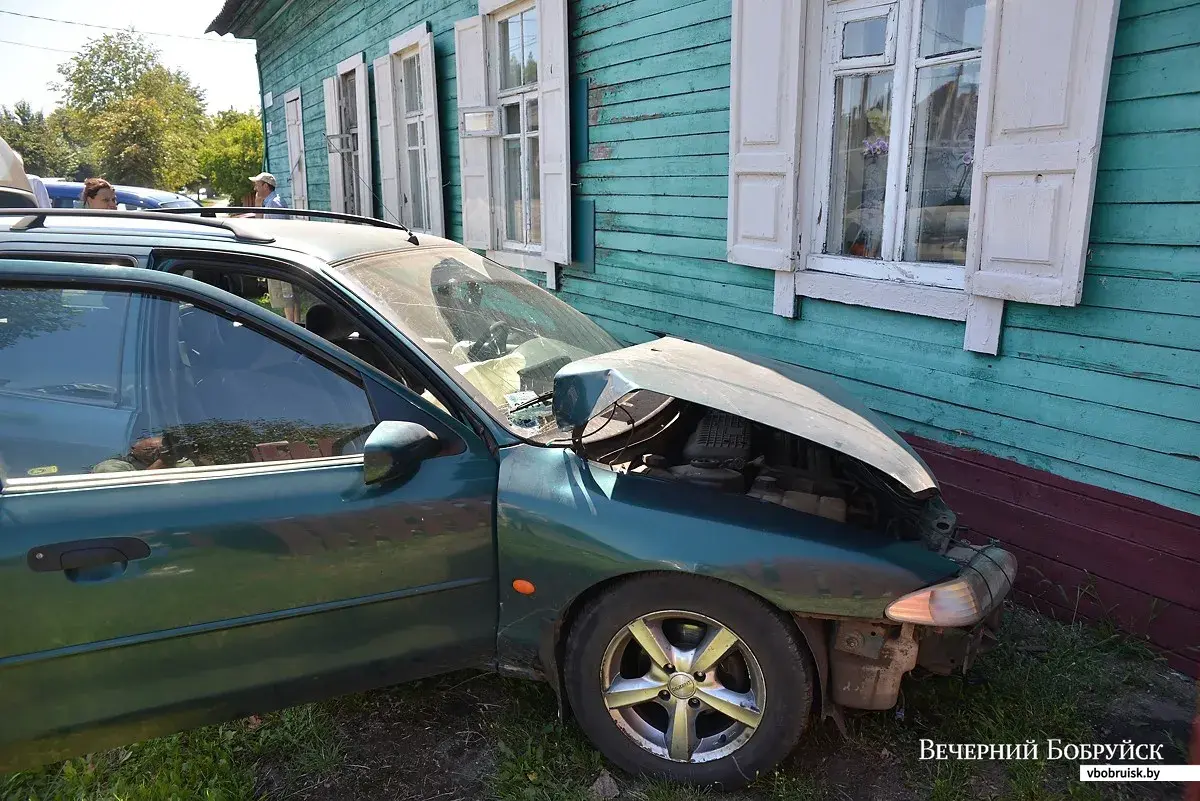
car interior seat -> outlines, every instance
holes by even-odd
[[[324,304],[314,304],[305,315],[305,327],[311,332],[368,363],[385,373],[410,385],[410,382],[398,372],[372,341],[358,336],[349,320]]]

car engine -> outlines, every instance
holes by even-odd
[[[939,551],[947,547],[955,526],[955,515],[936,497],[919,499],[884,473],[838,451],[728,413],[679,402],[669,420],[660,420],[656,432],[621,449],[614,460],[603,459],[615,469],[665,480],[687,482],[721,492],[741,494],[808,514],[888,534],[899,539],[924,539],[929,546]],[[657,428],[648,422],[638,428]]]

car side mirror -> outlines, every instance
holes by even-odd
[[[374,428],[364,444],[364,482],[369,485],[406,480],[414,475],[422,462],[436,454],[440,448],[440,442],[436,435],[420,424],[400,421],[382,421]]]

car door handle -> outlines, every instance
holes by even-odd
[[[151,552],[147,543],[137,537],[118,537],[88,539],[50,544],[34,547],[27,554],[28,565],[34,572],[52,572],[81,569],[117,563],[122,563],[149,557]]]

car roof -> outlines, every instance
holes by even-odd
[[[96,243],[178,248],[197,247],[227,249],[245,253],[250,247],[232,231],[189,224],[184,217],[161,212],[147,212],[143,218],[114,217],[108,220],[95,215],[84,218],[46,216],[44,226],[17,232],[8,229],[22,217],[11,215],[0,216],[0,249],[7,242],[23,241],[54,242],[56,253],[69,243]],[[286,250],[308,255],[330,264],[366,254],[436,247],[463,248],[460,244],[444,238],[422,233],[415,234],[420,245],[411,244],[408,231],[388,227],[320,221],[238,218],[230,221],[240,230],[272,238],[272,242],[252,245],[253,251],[260,254],[272,250]]]

